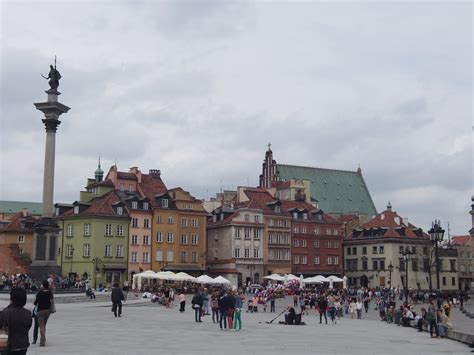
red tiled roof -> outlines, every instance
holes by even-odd
[[[355,219],[357,219],[358,221],[359,218],[357,214],[344,214],[340,215],[336,216],[338,217],[334,217],[337,221],[342,222],[349,222]]]
[[[460,236],[454,236],[451,238],[453,243],[457,245],[466,245],[466,244],[469,240],[470,239],[470,235],[464,235]]]
[[[15,251],[17,251],[18,247],[13,247],[9,245],[0,245],[0,270],[6,274],[10,274],[27,273],[27,267],[22,263],[20,258],[16,254],[15,256]]]
[[[374,218],[360,227],[363,229],[374,229],[383,228],[387,230],[382,237],[388,238],[392,237],[413,238],[418,238],[412,229],[419,229],[411,223],[406,224],[401,216],[400,216],[395,212],[391,210],[385,210],[374,217]],[[404,228],[405,230],[405,235],[401,236],[395,229]],[[429,239],[429,235],[423,232],[422,234],[422,238]],[[395,220],[398,219],[398,222]]]
[[[23,217],[23,213],[22,212],[18,212],[9,220],[7,224],[0,228],[0,232],[33,232],[34,230],[33,228],[29,228],[24,225],[22,229],[22,223],[21,223],[23,220],[28,221],[34,221],[39,220],[39,217],[35,216],[36,217],[29,215],[27,217]]]
[[[280,213],[277,213],[272,209],[268,206],[268,203],[279,201],[264,189],[254,188],[256,189],[250,189],[244,190],[244,194],[245,193],[249,199],[249,201],[247,201],[242,204],[244,207],[261,209],[264,214],[271,214],[276,215],[291,216],[286,210],[282,209]]]
[[[121,172],[117,172],[117,177],[118,179],[133,180],[137,181],[137,177],[133,173]]]
[[[156,201],[155,196],[159,194],[166,193],[167,189],[160,177],[148,175],[146,174],[142,174],[142,180],[139,186],[144,195],[148,198],[152,206],[156,206]]]
[[[120,201],[120,198],[115,190],[99,197],[94,198],[89,202],[90,206],[86,209],[77,215],[95,215],[112,216],[116,216],[121,217],[116,214],[112,206],[116,203]],[[60,216],[74,216],[74,209],[70,209]],[[125,217],[126,215],[121,216]]]
[[[113,182],[109,179],[107,179],[100,182],[96,182],[87,186],[88,187],[97,187],[97,186],[112,187],[113,189],[114,185]]]

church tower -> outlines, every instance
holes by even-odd
[[[259,188],[270,188],[273,181],[278,181],[276,166],[276,162],[273,158],[273,154],[271,149],[271,145],[269,142],[268,146],[268,150],[266,152],[264,161],[262,165],[262,173],[259,177]]]

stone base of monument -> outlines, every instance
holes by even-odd
[[[45,280],[51,275],[60,275],[60,268],[56,261],[57,247],[57,242],[59,238],[60,229],[53,218],[47,218],[43,217],[35,224],[34,245],[31,265],[29,267],[29,274],[36,280]]]

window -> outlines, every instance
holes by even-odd
[[[131,240],[131,244],[134,245],[138,244],[138,236],[136,235],[132,235]]]
[[[131,262],[133,263],[137,263],[138,258],[137,257],[137,252],[131,252]]]
[[[366,260],[362,260],[362,269],[363,271],[367,271],[368,269],[368,261]],[[357,259],[355,262],[357,263]]]
[[[274,223],[273,219],[270,219],[268,220],[269,226],[273,226],[274,224]]]
[[[354,247],[352,249],[352,255],[357,255],[357,249],[358,248]]]
[[[303,226],[302,229],[301,228],[303,234],[305,234],[307,231],[306,226]]]
[[[149,245],[149,237],[148,235],[144,235],[143,238],[143,245]]]
[[[198,227],[198,219],[194,218],[192,220],[192,227]]]
[[[293,246],[295,247],[299,247],[299,240],[297,239],[293,239]]]
[[[297,212],[293,212],[293,219],[298,219],[298,213]]]
[[[150,228],[150,220],[148,219],[144,219],[144,228]]]
[[[332,263],[332,257],[331,256],[327,256],[326,259],[326,263],[327,265],[331,265]]]
[[[303,213],[303,219],[306,220],[308,219],[308,213]]]
[[[241,237],[241,230],[240,228],[236,228],[235,231],[235,237],[236,239],[240,239]]]
[[[132,227],[137,228],[138,226],[138,219],[136,218],[132,218]]]
[[[137,209],[138,207],[138,202],[136,201],[132,201],[132,209]]]
[[[112,246],[110,245],[105,245],[105,249],[104,254],[105,257],[111,257],[112,253],[111,255],[112,251]]]
[[[275,206],[275,211],[276,213],[280,213],[281,209],[280,210],[280,206]]]
[[[404,252],[404,247],[403,246],[399,246],[399,254],[403,254]]]
[[[83,244],[83,257],[90,257],[90,244]]]
[[[417,248],[414,246],[412,246],[411,251],[412,254],[416,254],[417,252]]]
[[[445,286],[446,286],[446,277],[442,277],[442,285]]]
[[[234,248],[234,257],[236,258],[240,258],[240,248]]]
[[[327,240],[326,245],[327,248],[331,248],[331,241],[329,240]]]
[[[349,247],[347,248],[346,249],[346,255],[351,255],[351,248]]]
[[[186,227],[188,226],[188,222],[187,218],[182,218],[181,221],[181,225],[182,227]]]
[[[338,247],[338,242],[336,241],[332,241],[332,248],[337,249]]]
[[[260,223],[260,216],[259,215],[255,215],[254,218],[255,223]]]
[[[250,228],[244,228],[244,238],[246,239],[250,239]]]
[[[143,252],[143,263],[149,263],[149,252]]]
[[[19,235],[18,238],[18,243],[24,243],[25,237],[24,239],[24,235]]]
[[[293,232],[295,233],[299,233],[299,228],[300,227],[296,226],[293,228]]]
[[[329,235],[331,235],[331,229],[329,228],[326,229],[326,234]]]
[[[244,220],[247,221],[249,221],[249,215],[247,214],[244,215]]]
[[[249,248],[245,248],[244,251],[244,256],[245,258],[249,258],[250,256],[250,250]]]
[[[163,219],[161,215],[157,215],[157,223],[161,223],[159,224],[163,223]]]
[[[117,236],[124,236],[124,230],[123,225],[117,225]]]
[[[167,254],[167,261],[169,262],[173,262],[174,256],[174,255],[173,251],[168,251]]]
[[[318,235],[319,233],[320,235],[320,229],[319,228],[315,228],[314,230],[314,234]]]
[[[72,245],[73,244],[67,244],[66,247],[66,256],[68,257],[72,257],[73,255],[74,249]]]
[[[456,272],[456,260],[452,259],[451,261],[450,259],[450,271],[452,272]]]
[[[307,256],[305,255],[304,254],[301,258],[301,263],[303,264],[307,264]]]
[[[187,234],[182,234],[181,237],[181,244],[188,244],[188,238]]]
[[[155,261],[163,261],[163,252],[161,250],[157,250],[159,251],[156,251],[155,256]]]
[[[338,229],[334,228],[333,231],[333,235],[338,235]]]
[[[372,254],[373,253],[374,254],[378,254],[378,251],[377,246],[373,246]]]
[[[192,236],[192,245],[197,245],[198,243],[198,235],[194,234]]]
[[[338,256],[334,256],[333,259],[333,264],[335,265],[339,265],[339,258]]]
[[[112,236],[112,224],[106,224],[105,229],[105,235],[108,236]]]
[[[314,248],[319,248],[319,240],[315,240],[314,243]]]
[[[143,208],[144,210],[148,210],[149,208],[149,203],[148,202],[144,202],[143,204]]]
[[[162,232],[157,232],[156,235],[156,242],[161,243],[163,242],[163,237]]]
[[[261,230],[259,229],[254,229],[254,239],[260,239],[261,237]]]
[[[132,192],[133,190],[133,185],[131,184],[129,184],[129,192]]]
[[[454,277],[452,277],[452,286],[456,286],[456,278]]]
[[[90,236],[91,234],[91,224],[89,223],[85,223],[84,226],[84,235],[86,236]]]
[[[162,207],[164,208],[168,208],[168,199],[162,199]]]
[[[384,254],[384,246],[379,246],[379,254]]]
[[[79,214],[79,206],[74,206],[74,214]]]
[[[124,249],[122,245],[117,245],[116,250],[116,257],[123,257],[124,255]]]
[[[72,237],[73,235],[73,226],[72,224],[68,224],[67,227],[67,235],[68,237]]]
[[[320,263],[320,257],[318,256],[314,256],[314,263],[315,265],[319,265]]]
[[[366,255],[367,253],[367,247],[362,247],[362,255]]]
[[[190,262],[194,263],[197,263],[197,253],[196,251],[192,251],[192,261]]]
[[[169,243],[173,243],[174,241],[174,234],[171,232],[170,231],[167,235],[167,242]]]
[[[306,248],[307,247],[307,243],[306,239],[304,239],[300,242],[302,242],[302,247]]]
[[[299,264],[300,260],[300,259],[299,255],[295,255],[293,260],[294,264]]]
[[[117,208],[117,214],[119,215],[123,215],[123,207],[119,206]]]
[[[260,249],[256,248],[254,249],[253,250],[253,257],[255,258],[259,258],[260,256]]]
[[[428,254],[428,248],[427,247],[423,247],[423,255],[427,256]],[[462,258],[462,253],[461,256]]]
[[[405,263],[404,259],[399,259],[399,270],[401,271],[405,271]]]
[[[168,224],[173,224],[174,220],[172,216],[169,216],[167,222],[168,220]]]
[[[187,252],[185,251],[181,251],[180,254],[180,262],[182,263],[186,263],[187,261]]]
[[[373,270],[378,270],[378,260],[373,260]]]

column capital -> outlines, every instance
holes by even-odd
[[[45,119],[42,119],[43,124],[44,122],[46,132],[51,132],[56,133],[57,129],[61,122],[57,119],[49,118]]]

